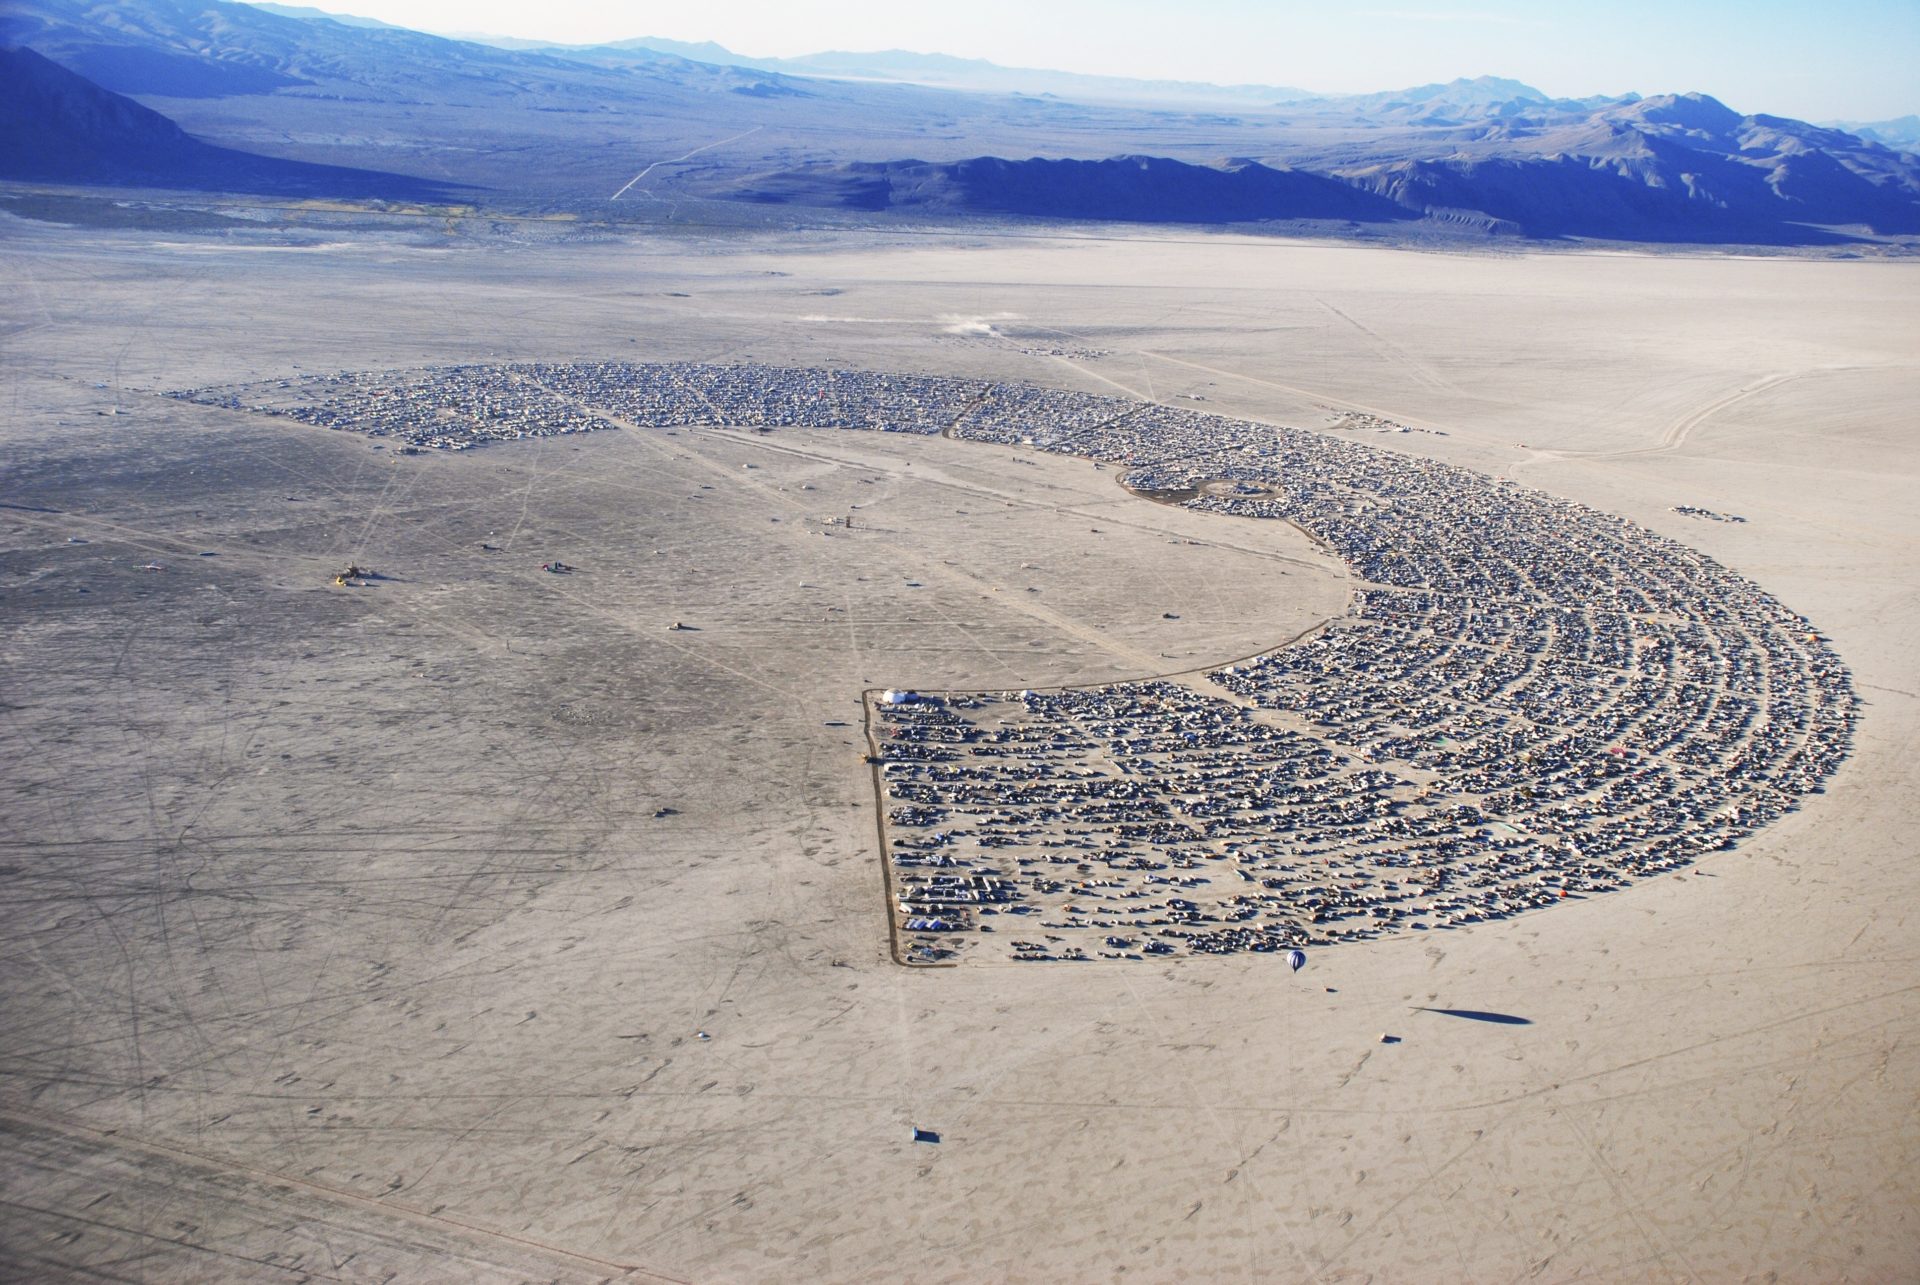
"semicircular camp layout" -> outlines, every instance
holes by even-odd
[[[578,362],[361,372],[176,392],[172,396],[392,439],[407,449],[463,449],[498,441],[600,429],[705,426],[940,434],[1082,457],[1111,465],[1135,494],[1196,509],[1292,523],[1347,564],[1355,587],[1348,616],[1300,640],[1217,668],[1068,690],[868,694],[868,731],[894,955],[905,964],[1129,959],[1293,948],[1464,925],[1606,892],[1727,848],[1818,791],[1847,753],[1859,711],[1847,670],[1809,622],[1705,555],[1629,522],[1501,479],[1328,435],[1132,401],[1008,383],[830,369]]]

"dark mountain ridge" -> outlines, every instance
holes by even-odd
[[[1143,155],[1098,160],[977,158],[939,165],[917,160],[823,165],[763,174],[732,185],[739,198],[765,203],[831,204],[853,209],[974,212],[1072,220],[1197,223],[1291,220],[1390,222],[1418,218],[1418,214],[1336,178],[1251,163],[1217,169]]]
[[[110,92],[28,49],[0,49],[0,176],[17,179],[119,186],[149,186],[281,195],[325,195],[395,199],[446,199],[448,187],[406,176],[352,168],[306,164],[214,146],[191,137],[174,122],[124,96]]]

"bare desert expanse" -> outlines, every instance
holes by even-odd
[[[1912,946],[1920,582],[1920,264],[1583,254],[1440,255],[1223,237],[686,237],[565,245],[392,233],[215,239],[5,223],[0,538],[0,881],[7,964],[0,972],[0,1262],[16,1278],[448,1280],[1905,1279],[1920,1271],[1920,958]],[[1813,620],[1851,668],[1865,707],[1851,758],[1804,809],[1685,872],[1498,922],[1318,949],[1298,974],[1276,956],[941,969],[893,964],[861,722],[865,689],[1048,687],[1196,668],[1261,650],[1345,609],[1347,570],[1291,528],[1139,500],[1084,462],[980,443],[819,431],[621,430],[406,457],[359,436],[159,398],[164,389],[427,363],[606,360],[825,365],[1022,380],[1336,432],[1514,479],[1641,523],[1711,554]],[[383,573],[361,588],[330,582],[350,560]]]

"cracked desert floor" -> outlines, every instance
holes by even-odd
[[[640,237],[585,246],[374,233],[226,238],[71,230],[7,221],[0,274],[0,1273],[14,1279],[247,1280],[1901,1280],[1920,1272],[1920,783],[1920,264],[1664,255],[1418,253],[1222,237]],[[406,457],[351,434],[159,398],[167,388],[429,363],[594,359],[830,365],[1028,381],[1318,429],[1353,411],[1440,431],[1364,439],[1511,478],[1637,521],[1708,552],[1816,622],[1851,669],[1865,708],[1851,758],[1802,810],[1682,874],[1495,923],[1316,950],[1298,974],[1277,957],[914,970],[893,964],[861,716],[869,687],[1034,688],[1201,667],[1258,651],[1345,609],[1346,571],[1292,528],[1148,503],[1081,461],[962,441],[814,431],[616,431]],[[349,561],[383,574],[361,588],[331,583]]]

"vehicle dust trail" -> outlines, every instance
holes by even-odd
[[[1397,410],[1389,410],[1336,397],[1330,394],[1201,363],[1142,348],[1135,351],[1145,356],[1241,381],[1290,393],[1341,409],[1358,411],[1380,416],[1416,426],[1431,427],[1430,422],[1417,419]]]
[[[1693,409],[1672,422],[1655,445],[1608,451],[1545,451],[1537,453],[1535,459],[1609,459],[1638,457],[1671,453],[1682,448],[1694,430],[1711,417],[1784,384],[1820,372],[1810,369],[1777,373],[1742,386]],[[1826,371],[1850,369],[1846,367],[1826,367]]]
[[[540,462],[536,454],[529,462],[527,482],[521,493],[521,507],[513,526],[500,546],[503,551],[511,552],[515,541],[527,522],[533,493],[540,482],[561,471],[564,465],[557,464],[549,468],[544,475],[540,470]]]
[[[1135,399],[1151,402],[1155,400],[1150,394],[1143,394],[1138,390],[1112,377],[1065,358],[1050,359],[1082,375],[1091,377],[1118,389]],[[1141,373],[1145,374],[1143,365]]]
[[[1111,638],[1097,627],[1022,597],[1010,596],[1000,600],[1002,605],[1085,643],[1121,665],[1138,667],[1132,677],[1106,681],[1168,681],[1191,687],[1215,699],[1247,709],[1255,708],[1252,699],[1214,681],[1206,672],[1217,666],[1211,663],[1168,672],[1161,662],[1169,657],[1156,657],[1123,641]],[[921,574],[980,590],[984,596],[998,590],[990,581],[954,567],[928,565]],[[836,456],[775,445],[753,438],[737,438],[743,444],[810,458],[834,460]],[[1282,650],[1338,619],[1330,617],[1317,622],[1282,643],[1262,650]],[[1269,555],[1218,542],[1209,542],[1211,547],[1228,548],[1277,561],[1296,561],[1280,555]],[[1053,506],[1052,512],[1077,517],[1092,516],[1073,506]],[[1116,524],[1166,535],[1165,529],[1102,518]],[[998,652],[976,643],[984,653],[1015,673]],[[906,557],[909,551],[890,541],[879,542]],[[863,466],[893,475],[892,468],[864,462]],[[934,480],[939,475],[922,471],[917,480]],[[940,484],[969,489],[944,480]]]
[[[47,327],[57,327],[59,322],[49,305],[47,293],[33,271],[25,269],[22,263],[23,271],[9,282],[15,301],[29,301],[40,315],[38,320],[20,320],[12,324],[7,331],[7,338],[16,339],[27,331]],[[16,402],[18,398],[18,389],[16,385]]]
[[[1385,354],[1401,365],[1431,391],[1458,393],[1458,389],[1418,358],[1318,294],[1311,296],[1321,307],[1365,337]]]
[[[682,1279],[627,1262],[619,1262],[454,1216],[443,1208],[423,1208],[388,1199],[373,1198],[351,1189],[269,1170],[149,1138],[136,1138],[115,1130],[103,1130],[73,1118],[9,1104],[0,1108],[0,1124],[11,1133],[31,1133],[68,1139],[106,1154],[157,1162],[184,1178],[201,1182],[219,1182],[225,1187],[263,1185],[269,1190],[292,1189],[328,1211],[350,1211],[362,1218],[372,1215],[380,1221],[368,1225],[375,1235],[393,1236],[398,1227],[408,1223],[433,1228],[479,1247],[490,1244],[577,1264],[630,1279],[643,1278],[685,1285]]]
[[[1248,1164],[1266,1144],[1257,1147],[1250,1153],[1240,1144],[1235,1130],[1228,1126],[1216,1103],[1202,1094],[1197,1100],[1201,1112],[1211,1126],[1216,1142],[1232,1160],[1222,1185],[1241,1177],[1246,1178],[1243,1189],[1250,1193],[1245,1202],[1251,1245],[1255,1201],[1264,1206],[1271,1217],[1270,1225],[1279,1229],[1301,1266],[1310,1269],[1315,1265],[1291,1230],[1284,1210],[1256,1176],[1248,1171]],[[1143,996],[1131,977],[1123,978],[1133,1007],[1153,1032],[1159,1047],[1170,1047],[1177,1043],[1177,1033]]]
[[[1141,667],[1143,673],[1153,673],[1160,667],[1159,659],[1140,649],[1106,635],[1096,628],[1043,605],[1017,597],[1006,597],[1003,604],[1018,613],[1026,615],[1088,645],[1120,662]],[[999,587],[980,577],[953,567],[928,565],[921,574],[969,587],[989,596]],[[752,438],[737,438],[742,444],[764,447],[768,445]],[[906,550],[890,541],[879,541],[906,556]],[[793,454],[804,454],[790,447],[772,447]],[[921,480],[930,480],[927,474],[920,474]]]
[[[697,147],[680,157],[650,163],[610,197],[610,201],[617,200],[659,166],[677,164],[688,160],[704,151],[737,141],[761,130],[763,126],[758,125],[733,136]]]
[[[1293,394],[1338,409],[1364,412],[1419,427],[1432,427],[1431,422],[1415,418],[1401,411],[1385,409],[1340,398],[1326,393],[1197,362],[1142,347],[1123,350],[1142,358],[1149,358]],[[1088,342],[1094,342],[1092,338],[1074,331],[1051,327],[1034,327]],[[1137,397],[1138,393],[1105,376],[1076,364],[1074,368],[1122,388]]]
[[[1119,389],[1131,398],[1157,404],[1158,400],[1152,389],[1151,376],[1146,367],[1144,360],[1140,363],[1140,371],[1148,386],[1148,392],[1143,394],[1138,390],[1089,366],[1066,357],[1053,357],[1051,360],[1079,375],[1093,378]],[[1034,325],[1032,329],[1045,333],[1058,335],[1084,343],[1094,342],[1088,336],[1069,330],[1053,327]],[[1135,350],[1135,355],[1142,357],[1146,355],[1143,350]]]
[[[1015,609],[1126,663],[1144,666],[1144,672],[1154,672],[1159,662],[1147,653],[1106,635],[1067,616],[1036,604],[1007,599]],[[801,515],[807,507],[762,482],[747,480],[744,484],[792,515]],[[988,582],[964,572],[942,566],[928,568],[925,574],[966,585],[990,594],[994,587]],[[610,421],[631,432],[637,440],[654,444],[652,436],[642,425],[602,411]],[[742,482],[738,474],[714,462],[695,456],[696,463],[735,484]],[[766,446],[752,437],[736,436],[734,440],[745,445]],[[785,447],[787,453],[800,453]],[[888,541],[882,541],[889,546],[899,548]]]
[[[1072,637],[1123,663],[1143,667],[1149,673],[1158,666],[1158,661],[1147,653],[1058,611],[1023,598],[1008,596],[1003,601],[1003,605]],[[928,564],[922,571],[922,575],[976,590],[989,597],[999,588],[986,579],[954,567]],[[908,550],[894,541],[881,539],[877,542],[898,552],[903,558],[910,556]],[[983,647],[991,655],[1005,667],[1004,658]],[[761,445],[749,439],[745,439],[750,445]],[[863,536],[871,533],[863,529]]]
[[[352,556],[350,560],[356,564],[367,555],[365,551],[383,520],[392,515],[420,484],[423,473],[415,471],[402,482],[398,472],[390,471],[368,507],[358,535],[351,542]]]

